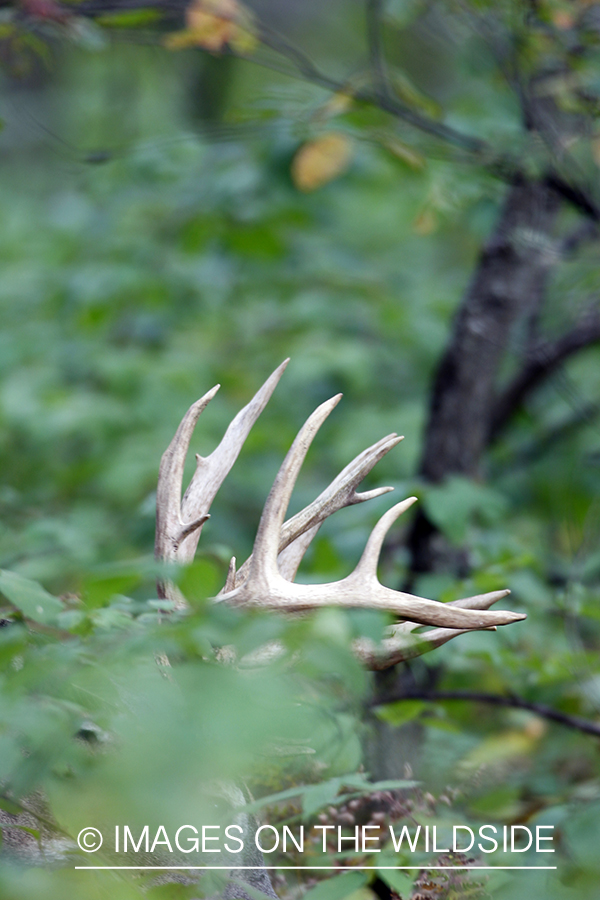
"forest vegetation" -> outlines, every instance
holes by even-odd
[[[414,862],[405,851],[355,856],[356,872],[275,872],[273,884],[281,900],[472,898],[582,900],[595,896],[600,875],[600,548],[600,253],[600,4],[586,0],[356,0],[323,4],[277,0],[79,0],[3,0],[0,4],[0,205],[0,464],[0,805],[5,849],[19,831],[53,848],[47,865],[1,861],[0,898],[194,898],[221,890],[220,873],[206,873],[199,884],[154,884],[155,873],[85,871],[73,841],[84,826],[205,824],[221,801],[206,784],[246,783],[261,823],[356,825],[554,826],[556,871],[435,871],[436,854],[418,856],[419,870],[385,870]],[[325,609],[299,619],[209,603],[225,581],[230,555],[247,558],[274,475],[299,428],[316,406],[340,391],[345,397],[316,438],[293,495],[291,513],[309,504],[359,452],[392,431],[406,438],[372,470],[362,488],[395,487],[394,502],[415,494],[420,502],[391,530],[378,567],[381,583],[443,602],[510,587],[504,606],[528,615],[521,624],[468,634],[386,673],[367,673],[351,652],[354,638],[378,639],[392,619],[381,611]],[[292,361],[217,497],[193,565],[169,572],[153,556],[157,466],[186,409],[217,382],[223,387],[200,419],[191,449],[206,456],[264,380],[288,355]],[[306,555],[299,581],[330,582],[351,572],[389,496],[342,511],[325,523]],[[286,653],[268,665],[246,668],[222,664],[220,647],[246,657],[270,641],[279,641]],[[171,612],[157,594],[156,579],[173,577],[191,605],[186,613]],[[278,854],[271,865],[323,864],[317,843],[309,855]],[[539,853],[512,853],[511,865],[541,865]],[[173,678],[156,662],[167,654]],[[333,849],[330,865],[349,863]]]

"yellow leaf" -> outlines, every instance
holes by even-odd
[[[238,0],[192,0],[185,13],[186,29],[168,36],[164,44],[170,49],[181,49],[192,46],[197,46],[214,53],[222,52],[227,46],[241,55],[247,55],[255,49],[257,41],[254,31],[251,13]]]
[[[298,189],[307,192],[316,190],[337,177],[347,169],[350,163],[352,152],[352,142],[348,136],[337,132],[329,132],[303,145],[296,154],[293,160],[291,170],[293,182]]]
[[[232,50],[241,56],[248,56],[255,50],[258,44],[258,40],[253,31],[248,28],[239,26],[232,35],[229,41],[229,44]]]
[[[237,0],[193,0],[187,7],[185,13],[186,24],[188,28],[192,29],[196,27],[197,23],[197,16],[202,15],[207,13],[225,20],[236,21],[240,13],[241,7]]]
[[[325,120],[344,113],[352,106],[353,100],[351,93],[344,91],[339,91],[335,93],[320,107],[315,116],[316,120]]]
[[[201,47],[212,52],[219,52],[228,44],[235,29],[235,24],[231,20],[220,17],[196,8],[186,16],[188,24],[188,31],[194,38],[196,44]]]

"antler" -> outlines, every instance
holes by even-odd
[[[373,608],[386,610],[408,621],[392,627],[390,635],[377,646],[366,641],[357,642],[355,650],[370,668],[383,668],[431,649],[467,631],[487,629],[521,620],[526,616],[508,611],[489,611],[490,606],[510,591],[498,591],[445,604],[387,588],[377,580],[377,564],[385,535],[396,519],[416,501],[415,496],[399,502],[383,515],[370,535],[360,561],[352,573],[342,580],[321,585],[296,584],[293,580],[302,557],[323,521],[337,510],[381,495],[393,489],[386,487],[358,494],[357,487],[378,460],[403,439],[392,433],[358,455],[314,502],[284,523],[293,487],[313,438],[341,398],[339,394],[317,408],[301,428],[280,469],[264,507],[251,556],[236,573],[234,557],[231,563],[226,583],[216,600],[234,605],[297,612],[325,606]],[[193,559],[201,530],[214,497],[233,464],[249,432],[272,393],[288,361],[287,359],[270,377],[248,405],[234,418],[218,448],[206,459],[197,456],[197,469],[182,500],[180,500],[184,461],[197,418],[215,394],[218,386],[190,407],[161,462],[157,500],[156,557],[186,563]],[[185,598],[169,583],[158,586],[162,596],[172,599],[179,606],[185,605]],[[440,626],[424,634],[410,635],[420,625]]]
[[[203,525],[209,517],[209,510],[214,498],[233,465],[253,425],[265,407],[289,362],[288,357],[272,374],[251,400],[232,421],[218,447],[206,458],[196,454],[196,470],[182,499],[181,495],[184,465],[194,428],[201,414],[220,388],[219,383],[189,408],[161,460],[159,471],[156,506],[155,558],[187,565],[193,561]],[[159,582],[158,591],[160,597],[173,600],[178,608],[187,606],[185,599],[171,583]]]

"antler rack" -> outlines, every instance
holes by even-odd
[[[294,581],[300,562],[323,521],[339,509],[372,499],[392,490],[391,486],[358,493],[357,487],[378,461],[403,439],[395,434],[388,435],[359,454],[310,505],[285,522],[285,516],[296,480],[313,438],[342,397],[340,393],[319,406],[301,428],[281,466],[265,504],[256,535],[252,556],[236,571],[236,559],[232,558],[225,585],[215,600],[241,606],[295,612],[330,606],[387,610],[405,621],[390,627],[388,635],[378,645],[365,640],[355,642],[355,651],[369,668],[381,669],[431,650],[458,635],[475,630],[487,630],[524,619],[525,615],[509,611],[490,611],[491,606],[509,593],[506,589],[446,603],[437,602],[382,586],[377,577],[377,567],[383,542],[390,527],[418,498],[410,497],[390,508],[375,525],[355,570],[342,580],[323,584],[299,584]],[[219,388],[218,384],[189,408],[161,460],[157,494],[156,558],[183,564],[191,563],[213,499],[231,469],[251,429],[277,385],[289,360],[285,360],[272,374],[244,409],[232,420],[219,446],[206,458],[196,455],[196,470],[182,499],[181,494],[185,459],[197,420]],[[170,582],[159,583],[159,596],[172,600],[181,609],[188,604],[178,588]],[[410,633],[423,625],[438,626],[416,636]]]

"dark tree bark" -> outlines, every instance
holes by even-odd
[[[434,378],[420,473],[426,480],[440,483],[449,473],[477,477],[488,441],[496,394],[499,368],[508,349],[517,324],[533,320],[542,305],[549,273],[555,256],[549,251],[561,197],[549,183],[518,180],[509,189],[496,229],[481,254],[473,279],[456,316],[451,336]],[[422,511],[417,516],[409,537],[412,573],[416,574],[448,568],[452,556],[452,567],[460,573],[466,560],[451,554],[435,528]]]
[[[565,198],[546,181],[529,182],[519,178],[509,187],[496,228],[481,253],[473,278],[457,313],[449,340],[434,377],[422,458],[419,473],[427,481],[438,483],[452,473],[474,478],[479,475],[495,412],[499,370],[519,324],[535,322],[543,304],[548,278],[557,254],[549,252],[558,212]],[[450,546],[421,508],[417,513],[408,540],[411,557],[411,570],[406,587],[410,589],[414,578],[420,574],[448,570],[459,576],[467,575],[469,566],[466,552]],[[402,777],[405,760],[415,765],[423,736],[421,726],[412,722],[410,727],[393,728],[384,722],[376,722],[368,755],[372,771],[380,778]],[[398,696],[419,690],[433,690],[438,676],[436,670],[405,664],[375,680],[375,705],[392,693]]]

